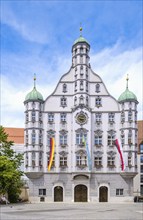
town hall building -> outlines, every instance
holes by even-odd
[[[70,70],[62,76],[52,94],[44,100],[42,94],[36,90],[36,80],[34,77],[34,87],[32,91],[27,94],[24,102],[25,108],[25,126],[24,137],[25,135],[24,165],[25,173],[29,179],[29,200],[33,202],[110,202],[133,201],[133,179],[137,173],[137,97],[128,89],[128,77],[127,79],[125,91],[121,94],[117,100],[110,94],[100,76],[93,71],[90,65],[90,45],[81,33],[79,38],[73,43],[72,50],[72,60]],[[51,152],[51,138],[54,138],[54,155],[50,171],[48,168]],[[120,140],[120,153],[115,144],[115,139]]]

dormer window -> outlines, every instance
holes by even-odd
[[[66,93],[67,91],[67,84],[63,84],[63,92]]]
[[[95,90],[98,94],[100,91],[100,85],[98,84],[96,84],[95,89]]]
[[[61,106],[63,107],[67,106],[67,99],[64,97],[62,97],[61,100]]]
[[[102,106],[101,98],[99,97],[98,96],[95,100],[95,104],[97,108],[98,107]]]

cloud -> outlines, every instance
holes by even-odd
[[[129,75],[129,90],[136,94],[137,98],[139,102],[138,107],[138,118],[141,120],[143,116],[142,114],[143,108],[142,102],[143,98],[142,84],[143,80],[142,76],[143,68],[142,70],[143,64],[142,58],[143,56],[143,51],[142,47],[135,48],[130,50],[122,50],[121,47],[122,47],[119,42],[112,47],[105,48],[101,51],[95,55],[92,51],[91,60],[91,66],[94,71],[101,77],[111,95],[118,99],[122,92],[124,92],[126,88],[126,78],[128,73]]]

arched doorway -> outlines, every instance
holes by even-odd
[[[56,186],[54,189],[54,202],[62,202],[63,200],[63,188],[60,186]]]
[[[99,189],[99,202],[108,202],[108,188],[105,186],[101,186]]]
[[[76,187],[75,185],[74,192],[74,201],[77,202],[87,202],[87,187],[84,185],[77,185]]]

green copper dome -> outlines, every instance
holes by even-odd
[[[74,44],[78,43],[82,43],[87,42],[85,43],[89,44],[86,39],[81,36],[76,40],[75,39]]]
[[[127,101],[130,100],[128,101],[132,100],[136,100],[137,102],[137,98],[136,95],[132,92],[127,89],[129,88],[126,88],[126,89],[120,96],[118,100],[119,102],[123,101]]]
[[[26,101],[43,101],[43,97],[40,92],[38,92],[35,87],[35,85],[33,89],[33,90],[26,95],[25,100]]]

